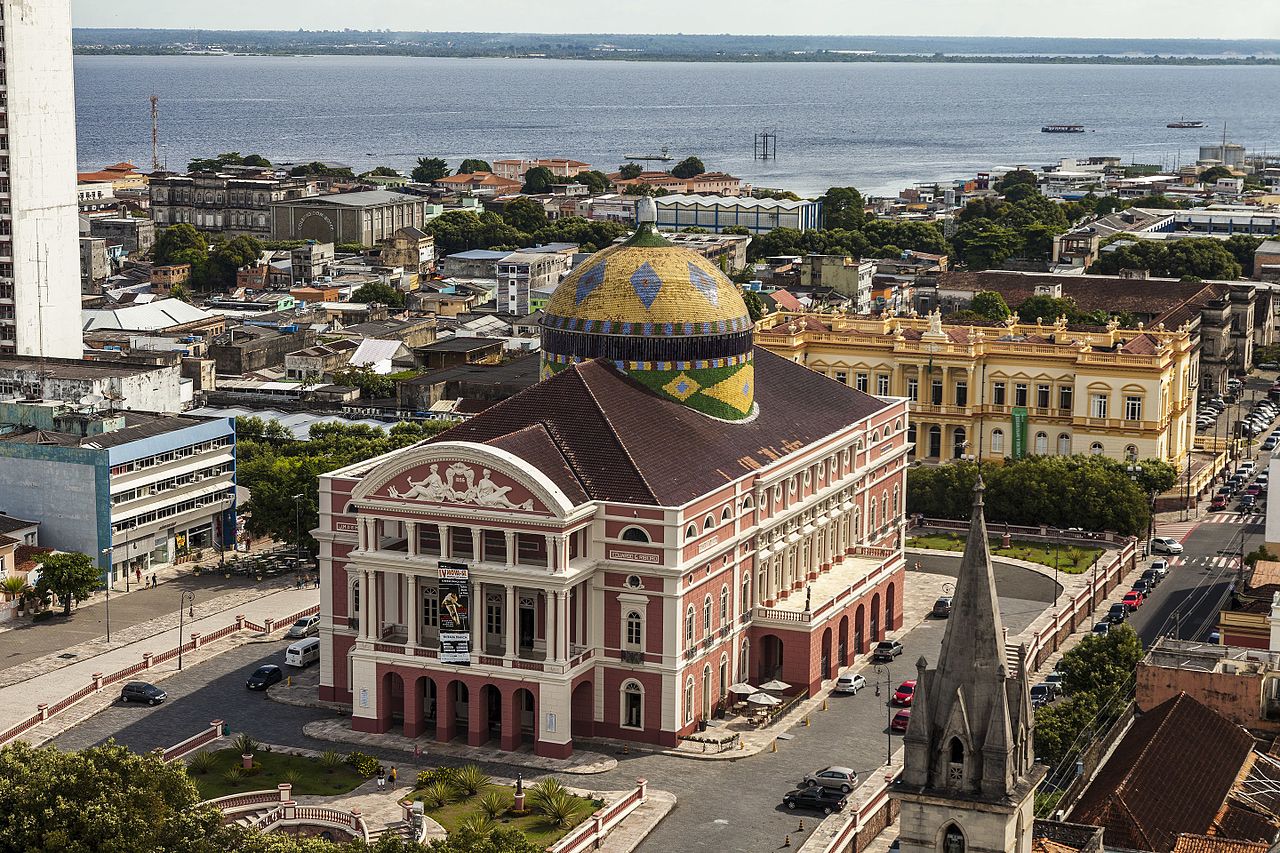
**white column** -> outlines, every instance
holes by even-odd
[[[448,525],[442,524],[438,524],[440,543],[440,555],[442,559],[448,559],[451,555],[451,550],[450,529]]]
[[[506,545],[506,567],[514,567],[516,562],[516,535],[514,531],[505,531],[504,534]]]
[[[553,643],[552,659],[558,662],[567,659],[567,634],[568,622],[566,616],[566,608],[567,592],[563,590],[554,590],[551,597],[554,602],[554,614],[551,621],[551,625],[553,632],[549,637],[549,643]]]
[[[360,617],[360,634],[366,638],[371,638],[373,634],[371,629],[372,617],[372,601],[374,594],[372,578],[372,572],[368,570],[363,570],[361,580]]]
[[[547,567],[548,571],[552,572],[556,571],[557,548],[556,539],[558,538],[550,534],[545,534],[545,547],[547,555]]]
[[[407,595],[408,599],[406,610],[407,634],[407,645],[416,646],[420,643],[421,621],[421,596],[418,575],[411,574],[406,577],[407,585]]]
[[[517,596],[515,585],[507,584],[505,588],[505,599],[506,609],[504,615],[504,628],[506,636],[506,656],[514,658],[517,653],[518,609]]]
[[[418,536],[417,534],[418,526],[417,522],[409,521],[404,523],[406,527],[407,547],[406,552],[408,556],[414,557],[418,556]]]
[[[561,602],[561,660],[568,660],[570,657],[570,624],[571,614],[569,610],[569,604],[570,594],[568,590],[563,590],[560,592]]]
[[[480,528],[472,527],[471,529],[473,561],[480,561],[482,554],[482,532]]]
[[[367,550],[366,537],[366,529],[364,519],[358,518],[356,523],[357,529],[357,550]]]
[[[577,623],[577,635],[579,645],[584,647],[590,644],[586,641],[585,631],[586,620],[585,615],[587,601],[586,588],[586,583],[578,585],[575,589],[575,599]]]
[[[483,625],[485,609],[484,592],[484,586],[481,582],[473,581],[471,599],[471,635],[472,654],[484,654],[483,641]]]

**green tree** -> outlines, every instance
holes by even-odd
[[[243,158],[238,152],[227,152],[212,158],[197,158],[190,161],[188,165],[188,172],[200,171],[217,172],[228,166],[248,166],[262,168],[268,168],[272,165],[268,159],[254,153]]]
[[[1128,624],[1120,624],[1103,636],[1091,634],[1084,636],[1076,646],[1062,656],[1057,668],[1063,673],[1063,688],[1067,694],[1093,693],[1102,699],[1128,683],[1132,678],[1137,665],[1143,657],[1142,643],[1133,629]]]
[[[752,198],[791,201],[801,201],[800,196],[790,191],[766,188],[753,188],[752,193]]]
[[[984,218],[960,223],[952,240],[959,260],[969,268],[979,270],[997,267],[1020,251],[1023,244],[1017,232],[1013,229]]]
[[[36,586],[37,595],[46,600],[51,593],[57,596],[62,605],[64,616],[70,616],[73,601],[77,603],[86,599],[99,585],[101,578],[100,571],[88,555],[74,552],[57,552],[38,556],[40,574]]]
[[[270,168],[272,165],[270,161],[261,155],[255,154],[251,154],[244,158],[242,165],[263,168]]]
[[[421,157],[417,159],[417,164],[411,172],[411,180],[417,183],[430,183],[450,175],[450,171],[445,160],[438,158]]]
[[[1200,182],[1207,185],[1216,183],[1220,179],[1233,177],[1234,173],[1226,166],[1219,165],[1208,168],[1197,176]]]
[[[971,303],[971,310],[981,317],[989,320],[998,321],[1005,320],[1010,316],[1011,312],[1001,293],[990,291],[981,291],[976,293]]]
[[[1092,722],[1098,711],[1098,701],[1093,693],[1083,693],[1069,696],[1061,701],[1037,709],[1035,714],[1034,746],[1037,760],[1054,768],[1062,763],[1082,730]]]
[[[611,184],[608,178],[603,172],[596,170],[590,170],[579,173],[572,180],[573,182],[587,186],[591,194],[599,194],[607,192],[610,188]]]
[[[371,170],[362,174],[362,177],[383,177],[394,178],[401,177],[400,173],[394,168],[386,166],[378,166]]]
[[[765,304],[759,294],[751,290],[743,290],[742,294],[750,319],[754,322],[759,320],[764,316],[766,309]]]
[[[209,254],[208,265],[204,275],[194,277],[205,286],[229,288],[235,285],[237,271],[242,268],[260,262],[263,250],[261,242],[251,236],[239,235],[228,241],[219,241]]]
[[[158,265],[189,262],[190,253],[194,252],[203,258],[208,256],[209,246],[207,239],[200,234],[193,225],[183,223],[167,227],[160,231],[153,248],[153,260]]]
[[[686,158],[676,165],[670,172],[674,177],[682,179],[688,179],[707,172],[705,166],[701,160],[695,156],[691,156]]]
[[[333,377],[334,384],[339,385],[359,388],[363,399],[382,399],[394,396],[395,392],[395,381],[388,376],[378,373],[367,367],[356,367],[352,366],[334,372]]]
[[[170,288],[169,297],[183,302],[190,303],[191,297],[189,290],[184,284],[175,284]]]
[[[458,174],[472,174],[480,172],[492,173],[493,169],[490,163],[482,159],[468,158],[462,161],[457,171]]]
[[[1145,209],[1181,209],[1185,207],[1183,202],[1169,198],[1163,195],[1150,195],[1128,200],[1127,206]]]
[[[174,853],[215,853],[235,849],[232,832],[223,828],[221,814],[216,808],[198,805],[199,796],[182,763],[166,763],[155,752],[140,756],[113,742],[79,751],[65,752],[51,746],[35,749],[19,741],[0,750],[0,850],[39,851],[145,853],[162,850]]]
[[[526,194],[541,194],[549,192],[552,185],[559,180],[548,167],[536,166],[528,170],[525,174],[522,192]]]
[[[823,206],[823,219],[826,229],[860,230],[866,222],[865,201],[860,192],[855,187],[830,187],[820,199]]]
[[[377,303],[386,305],[390,308],[398,310],[403,308],[405,304],[405,297],[403,292],[383,282],[371,282],[362,286],[352,293],[351,301],[357,303]]]
[[[542,204],[536,200],[527,196],[520,196],[506,203],[503,208],[501,216],[506,223],[519,231],[529,234],[547,226],[548,221],[545,210]]]
[[[605,248],[631,231],[624,223],[589,220],[579,217],[564,217],[553,221],[532,234],[532,242],[540,244],[563,242],[578,244],[583,252],[593,252]]]
[[[619,174],[622,179],[630,180],[638,177],[643,173],[643,168],[639,163],[629,162],[619,166]]]
[[[1069,317],[1074,312],[1074,304],[1070,299],[1053,297],[1044,294],[1030,296],[1018,306],[1017,312],[1021,321],[1027,323],[1034,323],[1038,320],[1048,323],[1056,322],[1059,317],[1065,316]]]
[[[1157,495],[1170,490],[1179,482],[1179,471],[1177,467],[1167,461],[1156,459],[1144,459],[1137,464],[1142,470],[1135,474],[1139,487],[1145,492],[1149,494],[1153,493]]]
[[[289,174],[295,177],[318,177],[336,179],[354,180],[355,176],[351,169],[347,167],[334,167],[318,161],[298,165],[292,168]]]
[[[1243,267],[1223,241],[1210,238],[1188,238],[1179,240],[1163,241],[1131,239],[1115,244],[1089,268],[1089,273],[1114,275],[1125,269],[1146,269],[1155,277],[1182,279],[1186,277],[1205,279],[1230,280],[1239,278],[1243,273]],[[1239,241],[1233,248],[1238,252],[1245,244]]]
[[[1253,278],[1255,271],[1254,266],[1255,252],[1266,238],[1240,234],[1236,234],[1221,242],[1223,246],[1239,265],[1242,269],[1241,278]]]
[[[1035,173],[1024,169],[1015,169],[1002,176],[994,185],[994,189],[1000,193],[1006,193],[1015,186],[1025,186],[1036,187],[1038,182]]]
[[[529,839],[525,834],[516,829],[496,828],[485,831],[472,827],[460,827],[443,839],[433,840],[428,847],[429,853],[543,853],[545,848]]]

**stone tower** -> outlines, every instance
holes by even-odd
[[[892,793],[900,801],[900,848],[905,853],[1030,853],[1033,824],[1033,794],[1046,769],[1034,762],[1032,736],[1034,721],[1025,667],[1026,647],[1021,648],[1016,673],[1010,674],[990,555],[983,506],[982,480],[975,485],[971,524],[954,594],[953,605],[936,668],[929,670],[924,657],[920,658],[911,720],[906,734],[904,770]]]

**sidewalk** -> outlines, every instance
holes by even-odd
[[[92,681],[94,673],[109,674],[142,661],[144,653],[156,655],[174,648],[180,643],[176,626],[124,646],[113,648],[87,660],[76,661],[58,670],[35,674],[23,681],[0,688],[0,719],[22,719],[35,712],[37,704],[46,703],[51,706]],[[235,622],[236,615],[241,614],[249,621],[261,624],[268,618],[275,619],[290,615],[318,603],[319,593],[315,588],[298,590],[290,588],[255,598],[232,610],[217,613],[185,622],[182,639],[190,641],[192,631],[208,634]],[[177,660],[173,659],[146,671],[145,675],[166,674],[177,670]]]

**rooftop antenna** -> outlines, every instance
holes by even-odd
[[[153,171],[161,171],[161,164],[159,154],[159,138],[158,129],[159,107],[159,98],[155,95],[150,96],[151,114],[151,133],[152,137]]]

